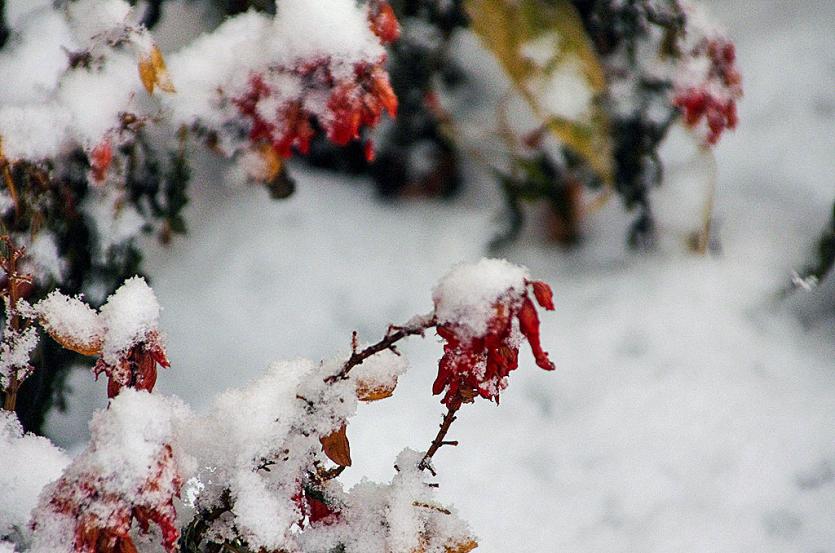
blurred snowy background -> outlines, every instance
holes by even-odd
[[[451,434],[462,443],[437,454],[441,498],[454,503],[476,532],[482,552],[646,552],[835,551],[835,291],[832,283],[781,302],[777,293],[810,257],[815,239],[827,221],[835,190],[835,4],[830,0],[710,1],[707,5],[736,41],[745,88],[738,129],[716,148],[719,176],[716,212],[722,251],[704,258],[686,252],[685,234],[697,227],[706,185],[691,144],[680,135],[666,150],[668,182],[656,194],[663,241],[658,252],[643,255],[628,251],[623,241],[629,219],[615,200],[585,222],[586,239],[570,253],[539,240],[534,216],[526,239],[502,253],[554,287],[557,312],[543,316],[543,342],[559,370],[546,374],[524,355],[499,408],[482,401],[465,409]],[[164,310],[162,322],[173,367],[160,375],[158,391],[178,395],[199,410],[219,391],[259,376],[271,360],[299,357],[326,358],[347,351],[353,329],[367,342],[381,337],[387,326],[431,309],[431,285],[455,263],[485,256],[502,203],[494,182],[474,165],[468,168],[466,191],[453,202],[427,201],[380,203],[367,183],[293,165],[299,191],[287,201],[271,201],[265,190],[238,183],[226,166],[206,156],[198,168],[187,213],[189,235],[166,248],[151,244],[146,267]],[[392,399],[363,407],[349,429],[355,465],[344,474],[348,482],[391,479],[394,456],[404,447],[427,448],[443,409],[430,390],[441,348],[435,337],[413,340],[403,348],[412,365]],[[86,437],[85,420],[104,403],[104,382],[92,383],[88,373],[79,370],[70,378],[69,412],[52,414],[47,432],[63,446],[77,449]],[[468,70],[479,76],[483,94],[502,94],[489,61],[474,57]],[[474,37],[462,35],[457,46],[465,54],[476,49]],[[181,14],[199,19],[199,9],[180,3]]]

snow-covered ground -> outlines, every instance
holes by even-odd
[[[719,185],[716,208],[722,252],[705,258],[686,253],[684,233],[699,216],[702,185],[682,139],[670,146],[669,183],[656,195],[666,238],[657,253],[640,255],[625,250],[624,237],[629,220],[615,201],[586,221],[586,241],[568,253],[539,240],[534,229],[505,255],[554,287],[557,312],[543,315],[543,344],[559,368],[555,374],[539,370],[526,353],[498,407],[482,401],[465,408],[450,435],[462,443],[436,455],[442,498],[455,504],[478,535],[482,552],[646,552],[835,551],[835,294],[832,283],[802,298],[776,299],[792,269],[804,265],[829,214],[835,191],[835,7],[830,0],[731,2],[713,0],[708,4],[736,40],[746,95],[740,106],[741,127],[718,145]],[[431,287],[455,262],[481,258],[494,231],[501,203],[492,183],[473,166],[470,188],[455,202],[378,203],[367,183],[295,166],[299,192],[287,201],[273,202],[261,188],[224,184],[225,166],[206,157],[193,184],[193,201],[187,209],[190,235],[165,249],[153,245],[146,265],[159,299],[172,367],[159,375],[158,391],[179,396],[197,408],[206,407],[215,393],[259,376],[271,360],[299,357],[326,358],[348,349],[353,329],[367,342],[382,336],[387,326],[431,309]],[[441,348],[436,337],[404,345],[412,366],[392,399],[363,407],[348,429],[355,464],[343,478],[390,480],[395,456],[403,447],[427,448],[443,409],[430,390]],[[80,370],[71,379],[70,413],[51,417],[50,432],[58,442],[71,448],[85,438],[84,422],[104,401],[104,385]]]

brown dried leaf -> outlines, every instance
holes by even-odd
[[[357,380],[356,391],[357,398],[361,401],[366,402],[371,402],[385,399],[392,396],[397,384],[397,378],[395,377],[391,385],[382,385],[376,382],[370,382],[362,380],[361,378]]]
[[[351,466],[352,462],[350,454],[350,445],[346,433],[346,426],[344,423],[338,430],[326,436],[320,438],[323,450],[326,456],[332,461],[338,465],[343,466]]]

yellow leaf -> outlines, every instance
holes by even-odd
[[[486,46],[497,58],[519,92],[542,122],[562,143],[582,157],[605,182],[612,182],[612,157],[608,129],[608,119],[601,103],[605,87],[604,72],[590,40],[586,34],[578,13],[569,0],[465,0],[465,5],[472,22],[472,28]]]
[[[347,438],[346,431],[346,426],[344,423],[339,429],[326,436],[320,438],[321,445],[326,456],[332,461],[338,465],[343,466],[351,466],[352,462],[350,454],[350,445]]]
[[[141,58],[138,66],[141,82],[149,94],[153,94],[155,87],[165,92],[174,93],[176,90],[168,73],[163,56],[158,46],[154,45],[151,50],[150,54]]]

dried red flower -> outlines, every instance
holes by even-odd
[[[63,477],[56,483],[49,500],[49,506],[56,513],[72,516],[76,521],[73,549],[80,553],[131,553],[137,551],[129,533],[134,519],[143,533],[149,531],[151,521],[158,525],[162,534],[162,546],[170,553],[175,551],[179,534],[176,521],[176,512],[173,502],[179,495],[182,481],[174,465],[173,452],[170,445],[166,444],[161,449],[152,473],[138,489],[129,498],[113,492],[99,474],[83,474],[70,479]]]
[[[291,156],[293,148],[305,155],[309,150],[310,142],[314,135],[314,118],[323,127],[329,140],[340,146],[360,138],[360,132],[365,127],[373,127],[378,124],[384,110],[392,117],[396,116],[398,102],[383,65],[385,60],[381,59],[375,64],[359,63],[354,66],[353,78],[337,81],[331,73],[329,60],[325,58],[302,65],[289,72],[301,77],[306,87],[301,96],[280,103],[272,113],[264,114],[262,101],[277,95],[263,74],[252,74],[246,93],[232,100],[239,112],[250,124],[248,138],[254,144],[270,144],[278,155],[287,158]],[[326,113],[316,115],[305,109],[304,95],[313,92],[327,92]],[[366,149],[366,156],[373,159],[373,150]]]
[[[112,162],[113,157],[113,153],[111,141],[109,137],[105,137],[102,141],[97,144],[91,151],[89,157],[92,175],[95,181],[99,183],[104,181],[108,170]]]
[[[152,391],[157,379],[157,365],[167,368],[170,364],[167,358],[165,350],[158,333],[154,331],[149,331],[144,340],[136,344],[121,356],[116,363],[108,363],[103,356],[99,359],[93,369],[97,377],[103,373],[108,377],[108,398],[114,398],[124,386],[142,390]]]
[[[517,319],[521,333],[528,341],[538,366],[546,370],[554,370],[555,366],[540,345],[540,324],[536,309],[527,291],[520,295],[511,289],[493,304],[494,314],[489,321],[486,333],[482,336],[470,336],[455,324],[439,324],[436,329],[439,336],[445,341],[444,354],[439,363],[439,371],[433,386],[433,394],[437,395],[446,391],[441,402],[451,408],[456,408],[478,396],[498,402],[500,391],[506,387],[508,373],[518,367],[519,338],[514,332],[513,321]],[[542,282],[528,282],[538,303],[547,310],[554,310],[550,286]]]
[[[384,1],[375,1],[370,4],[369,11],[369,21],[372,32],[380,39],[383,44],[387,44],[396,41],[400,36],[401,29],[395,13],[389,2]]]

